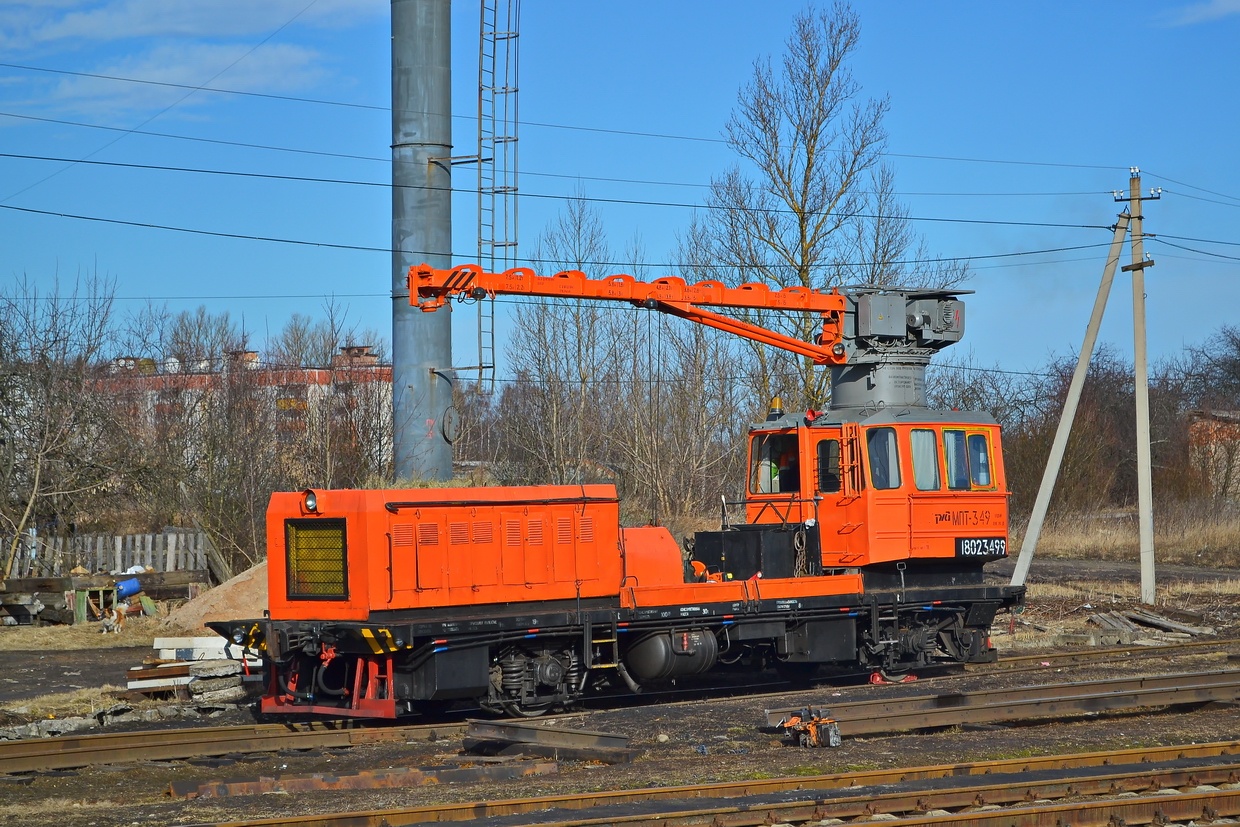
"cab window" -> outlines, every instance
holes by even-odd
[[[938,442],[936,432],[928,429],[913,429],[911,433],[911,443],[914,479],[917,490],[928,491],[939,490],[941,486],[938,453]]]
[[[971,488],[966,447],[966,436],[964,431],[954,430],[943,430],[945,464],[947,473],[948,489],[953,490],[967,490]]]
[[[965,431],[944,429],[944,453],[949,489],[956,490],[968,490],[976,488],[994,488],[988,435],[982,432],[965,433]]]
[[[751,443],[750,494],[788,493],[799,491],[799,464],[798,441],[796,434],[757,434]]]
[[[840,474],[840,444],[838,440],[828,439],[818,443],[818,490],[825,493],[835,493],[841,491]]]
[[[875,489],[890,489],[899,488],[901,484],[896,434],[894,428],[875,428],[867,431],[866,436],[871,481]]]
[[[992,486],[988,440],[985,434],[981,433],[968,434],[969,462],[972,484],[976,487],[988,488]]]

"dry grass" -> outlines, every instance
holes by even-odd
[[[1155,528],[1154,543],[1158,562],[1212,568],[1240,568],[1240,509],[1226,504],[1219,506],[1199,503],[1187,504],[1172,503],[1156,505],[1154,517]],[[1135,508],[1092,513],[1053,514],[1044,525],[1038,545],[1038,554],[1056,558],[1108,560],[1137,560],[1140,548],[1138,519]],[[1013,545],[1019,547],[1020,539],[1014,530]]]
[[[1139,599],[1140,587],[1139,583],[1113,580],[1081,580],[1065,583],[1057,583],[1032,581],[1028,584],[1027,601],[1032,603],[1043,602],[1061,604],[1079,603],[1081,605],[1101,606],[1108,603],[1123,602]]]
[[[24,801],[17,805],[0,804],[0,822],[16,825],[27,822],[30,818],[53,816],[57,814],[74,813],[98,813],[103,817],[114,819],[117,813],[124,810],[125,805],[120,802],[103,799],[74,799],[48,797],[35,802]],[[119,823],[114,821],[104,821],[100,823]]]
[[[122,687],[107,685],[100,687],[85,688],[66,692],[52,693],[7,704],[0,707],[3,712],[28,719],[33,716],[41,718],[62,718],[91,716],[116,704],[118,695],[127,691]]]
[[[1029,602],[1052,602],[1064,604],[1076,601],[1083,605],[1091,605],[1101,608],[1108,604],[1140,600],[1140,583],[1136,581],[1116,580],[1080,580],[1068,582],[1053,582],[1031,581],[1028,585],[1027,598]],[[1159,582],[1157,589],[1160,604],[1176,607],[1196,601],[1208,601],[1212,598],[1233,598],[1240,595],[1240,578],[1230,578],[1198,581],[1177,581]]]
[[[1101,629],[1089,622],[1090,615],[1115,610],[1127,610],[1140,605],[1140,583],[1135,580],[1104,579],[1096,578],[1051,582],[1033,580],[1028,583],[1026,604],[1019,613],[997,619],[992,640],[1001,651],[1056,648],[1063,645],[1062,635],[1096,632]],[[1159,581],[1154,606],[1150,607],[1157,613],[1160,609],[1188,611],[1206,617],[1202,625],[1211,626],[1235,616],[1235,608],[1240,590],[1240,577],[1222,579]]]
[[[121,634],[101,634],[99,624],[0,627],[0,651],[36,651],[49,648],[70,649],[91,649],[133,647],[140,646],[151,648],[155,637],[207,636],[207,630],[180,630],[161,626],[159,618],[135,617],[126,620],[124,630]]]

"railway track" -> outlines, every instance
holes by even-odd
[[[550,827],[593,827],[597,825],[715,825],[719,827],[748,827],[778,823],[816,823],[825,819],[897,821],[901,824],[963,824],[987,826],[1067,824],[1084,825],[1165,823],[1175,820],[1203,820],[1240,815],[1240,741],[1207,744],[1125,750],[776,779],[458,803],[394,809],[212,823],[214,827],[264,827],[278,823],[306,827],[391,827],[429,822],[485,821],[488,825],[540,824]]]
[[[1229,702],[1240,698],[1240,670],[1220,670],[1127,679],[1116,679],[964,692],[937,693],[894,699],[883,698],[839,704],[822,704],[836,720],[844,737],[857,736],[963,724],[979,724],[1034,719],[1049,716],[1061,717],[1089,713],[1210,702]],[[782,718],[807,706],[767,710],[767,725],[774,726]]]
[[[464,732],[466,724],[441,724],[406,726],[358,725],[342,726],[336,722],[297,724],[268,724],[147,731],[4,741],[0,741],[0,773],[11,774],[35,771],[69,769],[107,763],[124,763],[128,757],[139,756],[144,760],[179,760],[235,754],[349,747],[368,744],[459,738]]]
[[[951,692],[818,705],[829,709],[845,737],[963,724],[977,724],[1218,701],[1227,702],[1240,698],[1240,670],[1220,670],[1151,677],[966,692]],[[173,760],[246,753],[347,747],[370,743],[422,741],[461,737],[465,723],[388,726],[341,725],[336,721],[296,725],[274,724],[103,734],[0,742],[0,773],[11,774],[124,762],[129,755],[149,760]],[[805,707],[767,710],[766,724],[773,727],[783,715]]]
[[[1043,653],[1006,654],[997,662],[988,664],[966,664],[963,669],[967,673],[985,674],[999,672],[1007,674],[1029,671],[1042,671],[1049,667],[1062,667],[1094,665],[1137,660],[1160,659],[1182,655],[1206,654],[1217,651],[1228,650],[1240,653],[1240,639],[1231,638],[1217,639],[1212,638],[1152,646],[1136,645],[1105,647],[1094,647],[1078,651]]]

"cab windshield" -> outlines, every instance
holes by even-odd
[[[800,488],[799,471],[799,446],[796,434],[767,433],[754,435],[751,442],[749,486],[750,494],[773,494],[798,492]]]

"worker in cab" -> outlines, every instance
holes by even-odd
[[[798,492],[800,488],[799,479],[799,453],[797,449],[797,442],[795,437],[788,437],[778,458],[778,484],[775,490],[782,493]]]

